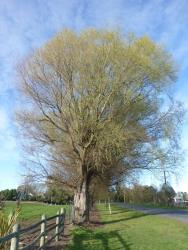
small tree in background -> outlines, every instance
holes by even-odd
[[[50,185],[48,182],[47,189],[44,195],[45,197],[45,201],[49,203],[62,204],[64,204],[71,200],[72,200],[72,196],[70,192],[64,190],[62,186],[56,186],[56,185],[52,183]]]
[[[159,202],[168,206],[172,204],[173,204],[173,200],[176,194],[173,188],[170,184],[166,183],[167,184],[163,184],[158,194],[158,196]]]

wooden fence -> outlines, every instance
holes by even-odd
[[[30,226],[22,229],[19,224],[14,225],[12,233],[4,237],[0,237],[0,249],[20,250],[43,249],[53,240],[58,241],[60,237],[60,235],[62,235],[64,231],[65,217],[65,210],[63,207],[61,210],[57,212],[57,215],[48,218],[47,219],[45,215],[42,215],[41,221]],[[21,240],[21,235],[26,235],[38,229],[40,229],[40,230],[39,234],[35,236],[36,237],[30,241],[27,245],[23,246],[23,240]],[[48,223],[52,222],[54,219],[56,223],[52,223],[48,225]],[[2,248],[3,244],[8,246],[6,248]],[[51,236],[48,235],[51,234]],[[54,230],[55,232],[52,231]]]

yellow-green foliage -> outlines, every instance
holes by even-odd
[[[177,130],[180,119],[179,112],[180,108],[169,96],[168,89],[176,78],[176,66],[170,54],[163,48],[147,37],[122,36],[121,32],[90,29],[79,33],[67,30],[60,33],[24,61],[19,70],[20,80],[20,88],[29,105],[24,106],[17,114],[17,119],[24,137],[29,139],[24,142],[32,162],[36,163],[36,170],[33,169],[33,163],[31,170],[34,174],[39,173],[43,176],[50,168],[51,177],[72,188],[79,188],[86,176],[91,180],[96,176],[108,176],[107,180],[118,178],[122,179],[122,174],[127,174],[127,169],[148,168],[154,168],[159,165],[160,158],[166,158],[169,167],[173,158],[173,167],[175,160],[171,145],[175,145],[177,149]],[[162,141],[165,141],[166,149],[162,149]],[[40,164],[46,160],[46,164]]]

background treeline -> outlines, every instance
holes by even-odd
[[[176,194],[172,186],[168,183],[163,185],[158,189],[153,186],[134,184],[129,187],[118,185],[112,187],[108,189],[103,185],[93,186],[92,193],[92,198],[91,202],[92,204],[96,201],[105,201],[109,200],[116,202],[124,202],[138,204],[144,204],[165,205],[169,206],[174,204],[174,198],[184,201],[188,200],[188,194],[180,192]],[[39,186],[26,184],[28,185],[21,185],[16,189],[8,189],[0,191],[0,201],[14,201],[18,200],[25,201],[35,201],[48,203],[55,204],[66,204],[73,201],[73,194],[66,191],[59,187],[55,185]]]
[[[28,186],[23,185],[21,186],[20,186],[16,189],[9,189],[1,190],[0,193],[0,201],[15,201],[19,200],[24,201],[34,201],[50,203],[55,204],[64,204],[69,202],[72,198],[72,196],[60,188],[56,187],[51,187],[51,186],[44,190],[37,190],[37,188],[32,186],[26,185]]]
[[[17,200],[17,198],[18,194],[17,189],[6,189],[1,191],[0,190],[0,194],[1,200],[13,201]]]
[[[176,195],[176,194],[173,188],[168,184],[163,184],[158,190],[156,187],[152,186],[142,185],[138,184],[134,184],[131,188],[126,187],[116,186],[112,192],[112,198],[114,201],[118,201],[132,203],[137,203],[144,204],[148,203],[157,204],[161,204],[170,205],[174,203],[174,199]]]

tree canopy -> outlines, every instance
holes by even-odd
[[[160,168],[160,161],[171,167],[176,165],[175,153],[178,149],[178,128],[181,117],[181,106],[173,101],[168,94],[169,88],[176,79],[176,68],[173,60],[169,53],[146,36],[138,38],[132,35],[124,36],[118,32],[90,29],[79,33],[69,30],[61,32],[27,58],[19,67],[20,82],[19,87],[25,98],[25,104],[17,114],[17,120],[20,126],[24,140],[24,148],[30,155],[29,159],[32,164],[30,174],[45,176],[48,180],[52,180],[60,183],[75,191],[75,209],[84,219],[88,212],[89,188],[95,178],[112,184],[123,179],[133,169],[153,169]]]

